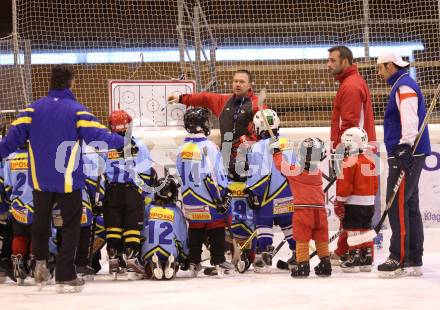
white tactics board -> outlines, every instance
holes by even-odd
[[[139,127],[148,127],[183,126],[183,116],[186,110],[185,105],[181,104],[168,105],[166,101],[167,97],[171,94],[188,94],[193,93],[195,86],[195,81],[182,81],[178,80],[164,81],[134,81],[110,80],[109,85],[110,111],[121,109],[133,116],[134,126]]]

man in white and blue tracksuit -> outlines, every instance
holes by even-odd
[[[82,209],[82,200],[81,191],[84,187],[86,177],[83,171],[83,163],[81,147],[83,141],[88,144],[95,142],[105,142],[108,148],[123,148],[124,140],[122,136],[115,134],[111,134],[107,128],[99,123],[95,116],[77,101],[71,90],[74,80],[74,71],[67,65],[57,65],[52,68],[49,92],[47,96],[36,101],[23,110],[12,123],[8,133],[0,143],[0,158],[4,158],[29,141],[29,167],[30,183],[33,189],[34,213],[32,232],[32,252],[36,257],[35,278],[36,283],[45,283],[48,279],[48,273],[46,263],[49,251],[48,242],[51,232],[52,207],[57,204],[60,209],[63,222],[62,227],[62,233],[63,243],[57,256],[56,263],[56,281],[63,290],[68,286],[74,291],[80,291],[84,282],[77,277],[74,265],[75,253],[78,242]]]
[[[405,176],[391,208],[389,210],[389,220],[392,231],[390,246],[390,254],[387,261],[377,267],[382,276],[391,277],[408,275],[403,267],[412,267],[411,275],[421,275],[424,236],[422,219],[419,208],[419,191],[418,186],[419,180],[426,156],[430,155],[431,151],[428,128],[426,127],[417,146],[415,153],[412,156],[412,149],[426,114],[424,98],[419,86],[410,76],[406,68],[410,64],[392,52],[386,52],[378,57],[378,73],[391,87],[389,98],[384,117],[384,140],[388,157],[389,174],[387,181],[387,202],[391,194],[402,169],[405,173]]]

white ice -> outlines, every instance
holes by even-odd
[[[0,285],[0,309],[54,309],[58,310],[75,309],[151,309],[158,310],[165,309],[194,310],[241,309],[361,309],[440,309],[440,229],[425,229],[424,276],[419,278],[411,277],[396,279],[380,279],[376,270],[370,273],[345,274],[335,267],[331,278],[317,278],[312,271],[309,279],[292,279],[288,273],[273,268],[271,274],[256,274],[252,271],[232,277],[220,279],[203,275],[195,279],[188,278],[186,272],[179,272],[176,279],[169,281],[129,281],[125,278],[114,282],[105,273],[107,266],[103,266],[102,274],[96,276],[94,282],[87,282],[82,294],[56,294],[54,285],[46,286],[40,293],[30,281],[23,288],[10,281]],[[384,248],[376,252],[376,264],[384,261],[388,253],[389,231],[384,231]],[[275,258],[286,259],[290,254],[286,245]],[[281,235],[277,232],[275,243],[279,242]],[[318,263],[316,258],[311,261],[312,267]]]

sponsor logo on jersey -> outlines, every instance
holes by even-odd
[[[18,154],[11,160],[10,165],[12,171],[21,170],[27,170],[29,167],[27,154]]]
[[[228,187],[231,192],[233,198],[240,198],[245,196],[244,190],[246,186],[246,183],[244,182],[231,182]]]
[[[286,197],[282,198],[274,199],[274,203],[273,214],[275,215],[290,213],[294,212],[294,206],[292,197]]]
[[[28,218],[27,213],[28,215],[28,211],[27,209],[21,210],[17,210],[16,208],[12,208],[11,211],[13,216],[17,221],[21,223],[26,224],[28,223]]]
[[[88,220],[87,213],[87,208],[85,207],[83,207],[81,218],[81,224],[87,224]]]
[[[184,205],[184,210],[185,216],[188,220],[199,221],[197,220],[202,221],[211,220],[212,218],[209,210],[209,206],[208,205],[200,206],[194,206]]]
[[[117,159],[122,159],[123,157],[123,153],[121,152],[116,151],[118,150],[113,149],[108,152],[108,159],[114,160]]]
[[[174,211],[170,209],[159,207],[152,207],[150,210],[149,219],[151,220],[155,219],[156,220],[163,220],[167,221],[174,222]]]
[[[283,151],[287,150],[291,150],[293,149],[291,144],[287,138],[283,138],[283,137],[279,139],[280,150]]]
[[[197,144],[191,143],[187,143],[183,148],[181,151],[180,155],[182,159],[192,160],[201,161],[202,157],[200,150],[200,149]]]

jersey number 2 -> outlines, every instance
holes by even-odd
[[[172,244],[172,239],[167,239],[167,238],[171,233],[173,229],[172,225],[170,223],[166,222],[162,222],[159,226],[159,227],[164,230],[159,234],[159,243],[162,244]],[[155,226],[156,222],[154,221],[149,221],[149,235],[148,237],[149,243],[154,243]]]

